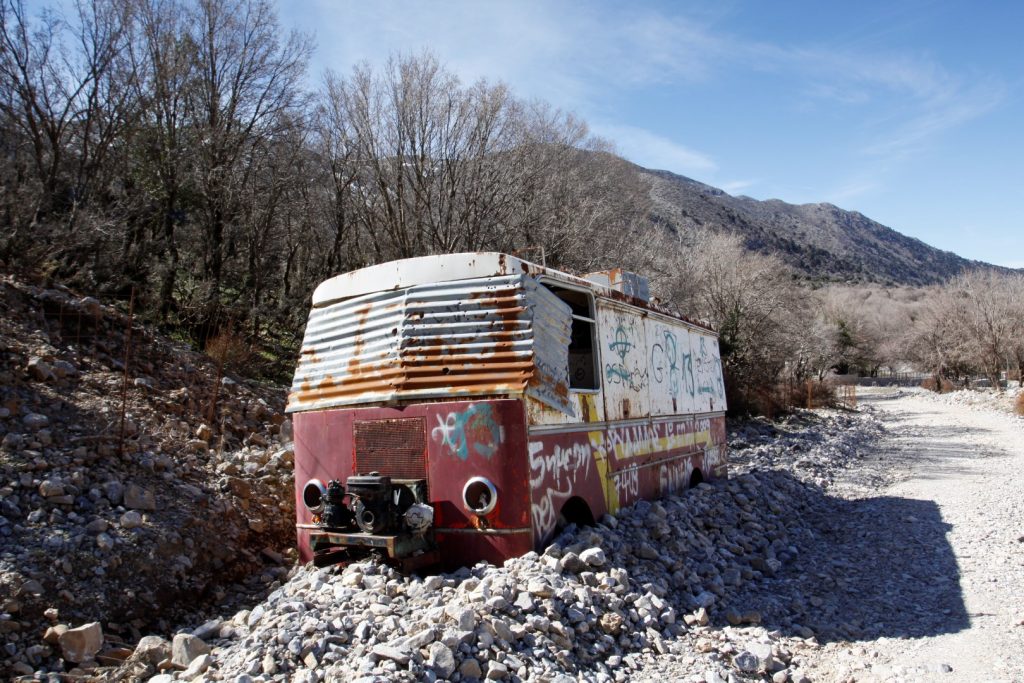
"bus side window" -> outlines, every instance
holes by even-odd
[[[571,337],[568,352],[569,382],[570,389],[585,390],[599,390],[599,376],[598,368],[596,318],[593,297],[589,292],[565,288],[549,283],[542,283],[556,296],[572,308]]]

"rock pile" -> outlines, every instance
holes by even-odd
[[[197,607],[241,594],[252,598],[252,592],[231,582],[251,576],[252,588],[265,586],[288,572],[277,550],[292,546],[294,520],[288,423],[282,417],[283,390],[226,378],[218,385],[216,366],[209,358],[151,334],[138,324],[131,332],[131,351],[126,355],[128,320],[121,312],[61,289],[43,289],[0,277],[0,643],[0,679],[40,671],[90,670],[97,662],[110,663],[126,655],[117,642],[135,643],[149,629],[168,628]],[[126,398],[122,430],[122,389]]]
[[[756,418],[734,425],[729,433],[730,465],[741,470],[755,468],[788,470],[804,481],[830,489],[844,471],[860,466],[865,455],[871,452],[870,446],[884,434],[884,426],[868,406],[857,412],[842,410],[799,410],[774,422],[761,418]]]
[[[1022,393],[1021,387],[1015,383],[1002,392],[990,388],[976,389],[966,389],[940,394],[931,391],[921,390],[904,390],[923,399],[948,405],[968,408],[972,410],[981,411],[993,410],[1016,415],[1014,409],[1017,399]],[[1016,416],[1023,420],[1024,416]]]
[[[760,626],[760,614],[724,608],[722,597],[743,584],[762,581],[796,558],[803,530],[799,511],[809,488],[783,473],[744,474],[720,485],[702,485],[683,496],[635,506],[593,528],[571,529],[541,554],[531,553],[496,567],[482,564],[450,575],[407,578],[386,566],[367,561],[340,570],[304,568],[256,607],[202,627],[213,650],[200,666],[206,679],[239,681],[550,680],[626,681],[657,662],[671,662],[677,676],[682,670],[700,680],[725,681],[731,674],[777,681],[800,680],[801,650],[815,647],[813,640],[784,642]],[[139,679],[158,672],[158,662],[135,656],[122,674]],[[198,672],[179,673],[193,659],[154,677],[151,681],[200,680]]]

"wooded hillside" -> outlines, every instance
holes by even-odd
[[[810,208],[738,198],[671,174],[646,171],[614,155],[609,144],[590,135],[584,122],[543,102],[524,100],[498,82],[463,83],[430,54],[395,56],[384,65],[307,78],[312,37],[283,31],[269,0],[79,0],[68,16],[13,0],[0,0],[0,268],[61,282],[81,292],[133,304],[136,313],[230,364],[282,380],[290,374],[314,286],[332,275],[382,261],[433,253],[498,250],[578,273],[614,266],[645,273],[663,303],[709,321],[719,329],[732,406],[771,394],[776,383],[825,377],[832,369],[870,371],[909,362],[953,379],[1023,364],[1017,311],[1021,279],[1013,273],[963,279],[940,296],[922,291],[903,298],[808,289],[807,282],[872,281],[870,268],[878,265],[881,283],[932,283],[949,278],[969,263],[848,212]],[[927,315],[969,319],[990,289],[995,321],[932,326]]]
[[[48,273],[87,292],[126,299],[134,287],[138,311],[185,331],[201,345],[225,329],[291,343],[302,328],[311,287],[332,274],[386,260],[430,253],[485,249],[544,253],[549,264],[584,270],[621,249],[642,223],[643,185],[629,165],[603,150],[580,120],[540,102],[523,101],[499,83],[462,84],[430,55],[399,56],[380,69],[362,66],[347,74],[327,73],[310,92],[305,76],[312,38],[282,31],[270,2],[239,0],[103,0],[76,3],[74,16],[30,10],[22,1],[8,0],[0,10],[0,123],[1,137],[0,257],[7,268]]]

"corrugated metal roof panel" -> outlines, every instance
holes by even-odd
[[[559,394],[555,343],[568,344],[567,332],[559,336],[558,316],[565,315],[561,326],[568,330],[568,308],[527,275],[511,275],[416,285],[405,289],[372,293],[312,309],[289,401],[289,412],[358,404],[424,398],[521,393],[529,386],[542,394]],[[539,374],[534,356],[541,360]]]

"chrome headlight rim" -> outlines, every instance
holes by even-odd
[[[316,514],[324,511],[327,488],[325,484],[317,478],[312,478],[304,486],[302,492],[302,500],[304,505],[311,513]],[[310,501],[314,490],[319,494],[314,501]]]
[[[477,515],[482,516],[488,515],[495,509],[498,499],[498,494],[495,484],[485,477],[479,476],[474,476],[467,480],[463,488],[462,495],[463,505],[470,511]],[[470,494],[474,491],[479,492],[481,484],[485,488],[488,494],[488,501],[486,505],[482,507],[475,506],[470,501]]]

